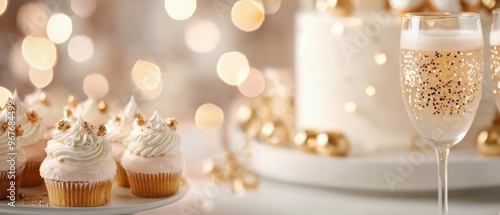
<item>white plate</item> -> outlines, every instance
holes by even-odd
[[[110,202],[100,207],[80,207],[66,208],[53,206],[49,207],[36,205],[32,205],[31,201],[26,205],[22,205],[22,202],[18,201],[15,207],[7,206],[8,200],[0,201],[0,214],[27,214],[50,215],[69,215],[67,214],[76,215],[101,215],[124,214],[130,214],[156,208],[176,202],[185,196],[189,189],[189,182],[183,177],[181,182],[181,186],[178,192],[172,196],[163,198],[143,198],[134,196],[128,188],[119,187],[113,184]],[[34,200],[42,195],[46,190],[45,185],[40,185],[40,186],[29,188],[21,188],[18,194],[22,193]]]
[[[262,176],[281,181],[306,185],[348,189],[389,192],[437,191],[437,160],[434,151],[421,151],[379,154],[358,156],[336,157],[325,157],[301,152],[294,149],[273,147],[273,146],[262,145],[256,153],[252,163],[252,168]],[[465,151],[453,149],[450,153],[448,172],[449,190],[469,189],[500,186],[500,157],[484,157],[474,150]]]

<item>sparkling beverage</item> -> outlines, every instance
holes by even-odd
[[[463,138],[471,125],[480,101],[482,86],[483,54],[482,38],[465,33],[461,36],[449,36],[445,34],[441,35],[433,35],[426,38],[421,36],[418,41],[412,41],[411,35],[406,38],[403,32],[402,37],[401,52],[401,83],[406,107],[411,116],[412,122],[423,138],[448,144],[455,144]]]

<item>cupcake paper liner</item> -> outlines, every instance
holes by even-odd
[[[62,207],[94,207],[103,205],[110,201],[110,197],[111,189],[113,181],[112,180],[106,181],[93,182],[79,181],[68,181],[70,182],[45,179],[45,184],[47,188],[49,199],[52,205]]]
[[[139,173],[127,172],[130,186],[132,194],[140,197],[153,198],[165,197],[170,196],[174,194],[179,190],[181,177],[181,173],[167,173],[149,174]]]
[[[30,187],[39,185],[43,183],[43,179],[40,175],[40,173],[39,169],[42,162],[30,161],[26,163],[26,166],[22,174],[21,187]]]
[[[12,180],[8,178],[9,174],[8,175],[8,171],[0,171],[0,200],[6,200],[10,194],[10,193],[11,192],[6,190],[10,188],[10,183]],[[22,167],[16,169],[15,186],[16,191],[15,194],[17,195],[19,192],[19,190],[21,182],[22,174],[25,168],[25,165],[20,166]]]
[[[117,185],[121,187],[126,187],[126,188],[130,187],[127,174],[125,170],[121,164],[120,162],[116,162],[117,166],[117,171],[114,180]]]

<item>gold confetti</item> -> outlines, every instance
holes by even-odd
[[[141,114],[136,114],[136,118],[135,121],[137,125],[142,126],[146,123],[146,120],[145,120],[143,115]]]
[[[15,132],[16,136],[20,137],[23,136],[24,132],[24,131],[21,126],[22,125],[18,124],[15,129]]]

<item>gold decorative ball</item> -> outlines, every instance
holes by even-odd
[[[500,127],[494,126],[486,130],[484,130],[478,135],[477,142],[477,147],[478,151],[484,155],[493,156],[500,156]]]
[[[297,131],[294,137],[294,142],[300,151],[311,153],[315,153],[315,148],[317,144],[316,137],[317,139],[318,132],[310,130]]]
[[[290,135],[289,130],[285,123],[281,120],[277,119],[270,121],[264,123],[260,131],[259,136],[258,136],[261,141],[267,144],[277,146],[285,146],[288,142],[290,138]]]
[[[316,148],[316,152],[322,155],[327,156],[346,156],[349,150],[349,145],[348,141],[345,137],[341,132],[322,132],[317,135],[316,141],[317,143]]]

